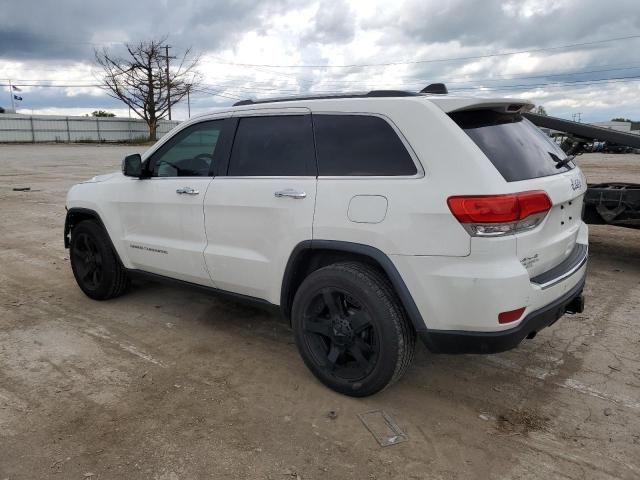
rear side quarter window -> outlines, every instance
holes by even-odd
[[[334,114],[313,114],[313,122],[319,175],[324,176],[411,176],[417,173],[416,165],[397,133],[387,121],[380,117],[368,115]]]

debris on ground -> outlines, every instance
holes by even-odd
[[[507,433],[514,433],[527,434],[532,431],[545,430],[550,419],[547,417],[540,416],[537,412],[524,409],[522,410],[514,410],[498,415],[497,420],[498,429]]]
[[[386,447],[407,441],[408,437],[400,428],[394,420],[385,412],[381,410],[374,410],[357,415],[365,427],[374,437],[381,447]]]

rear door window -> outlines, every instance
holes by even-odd
[[[313,136],[310,115],[293,115],[291,116],[264,116],[240,118],[232,150],[228,172],[229,176],[316,176]]]
[[[507,182],[526,180],[558,174],[576,168],[572,161],[564,164],[562,160],[566,159],[566,154],[531,122],[518,114],[509,114],[488,110],[475,110],[469,111],[454,112],[449,115],[479,147]]]
[[[389,123],[380,117],[364,115],[326,114],[314,114],[313,119],[319,175],[326,176],[410,176],[418,173],[415,164],[405,146]]]

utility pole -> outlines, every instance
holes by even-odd
[[[14,114],[16,112],[15,107],[14,97],[14,93],[13,86],[11,80],[9,80],[9,87],[11,99],[11,103],[13,112]]]
[[[188,118],[190,118],[190,92],[191,84],[187,85],[187,93],[188,111]]]
[[[177,57],[169,57],[169,48],[172,48],[168,45],[165,45],[166,70],[167,93],[168,111],[168,117],[171,121],[171,98],[170,79],[169,60]]]

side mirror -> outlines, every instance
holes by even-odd
[[[133,154],[125,157],[122,162],[122,173],[126,176],[131,177],[135,177],[140,178],[142,173],[142,160],[140,154]]]

